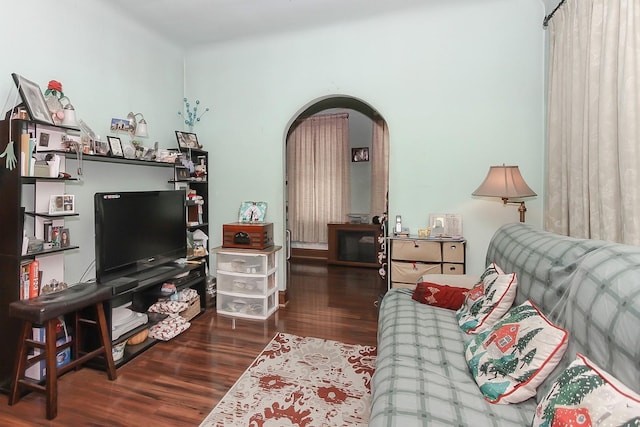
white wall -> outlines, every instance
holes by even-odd
[[[503,207],[499,201],[476,200],[470,195],[484,178],[491,164],[518,164],[526,180],[539,196],[527,202],[529,223],[540,226],[543,184],[543,8],[539,0],[459,0],[426,5],[423,9],[315,30],[213,45],[188,51],[186,59],[186,92],[191,98],[196,96],[213,106],[213,111],[196,128],[210,154],[212,185],[210,193],[211,244],[221,242],[221,224],[233,221],[242,200],[263,200],[269,202],[268,221],[274,222],[277,244],[284,242],[284,141],[289,124],[307,105],[336,94],[359,98],[378,110],[390,126],[390,218],[401,213],[404,225],[414,231],[427,225],[428,213],[462,213],[465,236],[468,240],[468,272],[482,271],[487,244],[495,229],[503,223],[517,221],[516,206]]]
[[[182,109],[183,87],[183,52],[172,44],[140,28],[126,15],[126,11],[117,11],[98,0],[32,0],[16,2],[4,2],[2,6],[3,23],[0,27],[0,36],[3,41],[3,59],[0,63],[0,97],[3,101],[2,115],[10,108],[17,92],[11,77],[13,71],[39,84],[43,92],[52,78],[62,82],[64,92],[70,99],[78,115],[103,137],[108,133],[111,117],[125,117],[129,111],[143,112],[149,126],[149,145],[158,140],[161,147],[175,146],[174,129],[183,129],[177,112]],[[66,220],[74,244],[80,244],[80,250],[69,252],[65,259],[65,280],[70,283],[77,282],[94,258],[93,193],[100,191],[169,188],[167,181],[171,176],[170,168],[139,167],[85,162],[83,181],[67,186],[67,192],[76,195],[76,202],[80,217]],[[69,161],[67,169],[76,170],[76,161]],[[86,278],[95,277],[92,268]]]

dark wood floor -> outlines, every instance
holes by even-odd
[[[289,304],[265,322],[238,320],[234,330],[230,318],[216,315],[214,310],[208,311],[193,321],[190,329],[169,342],[158,344],[119,369],[117,381],[108,381],[105,373],[88,368],[66,374],[59,381],[58,417],[51,422],[45,419],[45,400],[42,394],[30,393],[14,406],[7,406],[7,395],[0,395],[0,426],[198,426],[206,416],[278,331],[303,336],[312,336],[355,344],[375,345],[377,316],[374,302],[387,285],[378,277],[376,269],[341,267],[316,264],[290,264]]]

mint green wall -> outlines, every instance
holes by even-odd
[[[4,20],[0,34],[6,42],[0,69],[0,99],[12,98],[15,90],[9,74],[14,71],[38,83],[44,91],[50,78],[60,80],[80,116],[100,134],[105,136],[111,117],[124,115],[131,110],[143,112],[149,124],[150,142],[158,140],[162,148],[174,145],[173,130],[183,128],[176,112],[181,109],[183,94],[212,108],[195,130],[210,153],[211,193],[211,246],[220,244],[222,224],[235,220],[241,200],[264,200],[269,203],[268,220],[275,223],[277,244],[284,242],[284,139],[290,123],[303,109],[319,100],[338,94],[357,98],[377,109],[388,122],[390,135],[390,217],[401,214],[405,225],[414,231],[426,225],[429,212],[462,213],[468,245],[469,272],[480,272],[488,240],[499,225],[517,220],[516,206],[503,207],[500,202],[475,199],[469,195],[479,185],[491,164],[518,164],[529,185],[540,195],[527,203],[528,222],[541,227],[544,138],[544,34],[541,23],[545,11],[539,0],[459,0],[426,4],[423,8],[348,24],[195,48],[185,52],[170,42],[145,30],[101,0],[34,0],[2,4]],[[165,188],[164,169],[85,164],[85,181],[69,189],[85,201],[97,190]],[[80,219],[68,222],[75,240],[83,249],[66,257],[67,281],[76,281],[93,258],[93,218],[90,205],[82,205]]]
[[[62,81],[64,94],[69,96],[79,118],[84,119],[100,136],[107,136],[111,117],[125,117],[129,111],[143,112],[149,126],[149,145],[158,140],[161,147],[175,146],[174,130],[183,128],[177,113],[182,107],[184,73],[183,52],[169,42],[140,28],[128,17],[99,0],[29,0],[3,3],[0,36],[4,42],[0,72],[0,98],[3,104],[2,116],[12,105],[5,104],[5,99],[13,100],[17,92],[10,74],[15,72],[39,84],[43,92],[51,79]],[[80,216],[64,222],[70,229],[73,244],[80,244],[80,250],[70,252],[65,258],[65,280],[71,283],[78,281],[94,258],[93,195],[96,191],[162,189],[169,188],[170,168],[139,167],[84,162],[84,181],[67,186],[67,192],[75,195]],[[68,162],[68,168],[75,174],[76,160]],[[95,277],[91,268],[86,278]],[[128,136],[121,135],[122,140],[128,140]]]
[[[429,213],[462,213],[465,236],[468,240],[468,272],[475,273],[482,271],[487,243],[498,226],[519,219],[515,206],[504,207],[499,201],[473,199],[471,194],[484,178],[491,164],[518,164],[526,181],[540,195],[527,203],[528,222],[541,227],[543,171],[543,74],[544,66],[543,5],[537,0],[461,0],[433,3],[409,12],[313,30],[205,46],[186,52],[186,94],[205,100],[213,109],[196,130],[210,152],[212,245],[220,244],[222,224],[235,220],[241,200],[263,200],[269,203],[268,221],[274,222],[277,244],[284,241],[283,189],[284,175],[284,139],[290,123],[306,106],[333,95],[346,95],[361,99],[379,111],[390,127],[390,217],[401,213],[404,225],[414,231],[426,225]]]

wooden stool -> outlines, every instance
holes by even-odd
[[[114,381],[117,377],[112,355],[110,336],[104,311],[103,302],[112,296],[112,288],[90,283],[82,283],[52,294],[42,295],[33,299],[17,301],[10,304],[9,315],[23,320],[14,373],[8,404],[12,405],[20,400],[20,386],[46,395],[46,417],[51,420],[57,416],[57,377],[95,357],[104,354],[109,379]],[[56,325],[58,317],[72,314],[74,327],[71,341],[56,346]],[[90,352],[82,353],[81,341],[82,333],[81,324],[95,326],[100,337],[101,346]],[[27,367],[46,359],[46,377],[44,386],[35,381],[25,377]],[[56,357],[57,353],[71,346],[72,360],[67,365],[57,368]],[[43,325],[45,329],[45,343],[32,340],[32,329],[34,324]],[[82,309],[95,306],[96,320],[84,318],[81,313]],[[28,348],[37,348],[43,350],[39,355],[28,359]]]

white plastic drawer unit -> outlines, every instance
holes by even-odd
[[[217,270],[217,288],[218,292],[225,292],[237,294],[264,296],[277,287],[276,280],[276,272],[266,275],[260,275],[236,273],[229,273]]]
[[[257,319],[266,319],[277,310],[277,290],[275,289],[271,293],[265,296],[241,296],[233,294],[227,294],[218,292],[217,297],[217,313],[222,314]]]
[[[247,254],[228,252],[219,252],[217,255],[217,271],[234,273],[257,274],[267,274],[276,268],[276,254],[275,252],[268,254]]]

